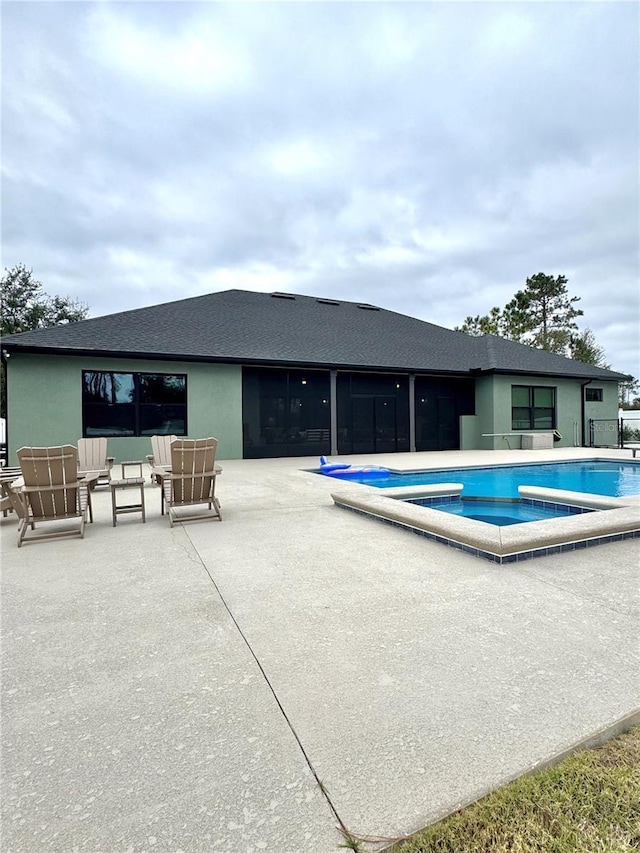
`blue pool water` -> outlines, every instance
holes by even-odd
[[[472,499],[468,500],[464,499],[412,499],[407,502],[424,506],[451,514],[481,521],[499,526],[505,526],[535,521],[568,517],[585,511],[573,507],[539,502],[535,504],[526,500],[494,500]]]
[[[580,462],[541,463],[526,465],[478,468],[446,469],[403,474],[391,474],[387,477],[376,476],[368,479],[365,473],[361,478],[349,480],[381,488],[434,484],[445,482],[463,483],[465,496],[518,498],[518,485],[536,486],[617,497],[640,494],[640,463],[629,461],[614,462],[606,461],[582,461]]]

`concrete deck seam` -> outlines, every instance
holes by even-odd
[[[316,770],[297,732],[285,710],[281,701],[264,668],[223,595],[215,580],[201,556],[187,529],[183,527],[197,557],[197,560],[204,569],[215,589],[224,607],[255,662],[265,681],[285,721],[298,745],[307,765],[315,780],[322,795],[339,825],[338,829],[347,838],[353,836],[342,820],[326,788],[320,779]]]

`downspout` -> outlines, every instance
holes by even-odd
[[[586,418],[585,395],[585,388],[594,380],[589,380],[581,384],[581,436],[582,442],[581,446],[588,446],[585,442],[585,428]]]

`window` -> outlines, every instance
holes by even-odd
[[[512,429],[541,430],[550,430],[555,428],[555,403],[556,389],[552,387],[524,386],[512,386]]]
[[[186,375],[82,371],[83,436],[143,436],[155,434],[187,435],[187,410]]]
[[[585,390],[585,400],[588,402],[603,402],[603,388],[588,388],[588,386]]]

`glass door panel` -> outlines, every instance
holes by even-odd
[[[352,453],[371,453],[375,452],[375,429],[374,398],[370,396],[353,396],[351,401],[352,403]]]
[[[459,441],[455,402],[453,398],[449,397],[437,397],[438,424],[438,450],[458,449]]]
[[[375,418],[375,452],[395,452],[397,447],[396,424],[396,398],[389,396],[376,396],[374,412]]]

